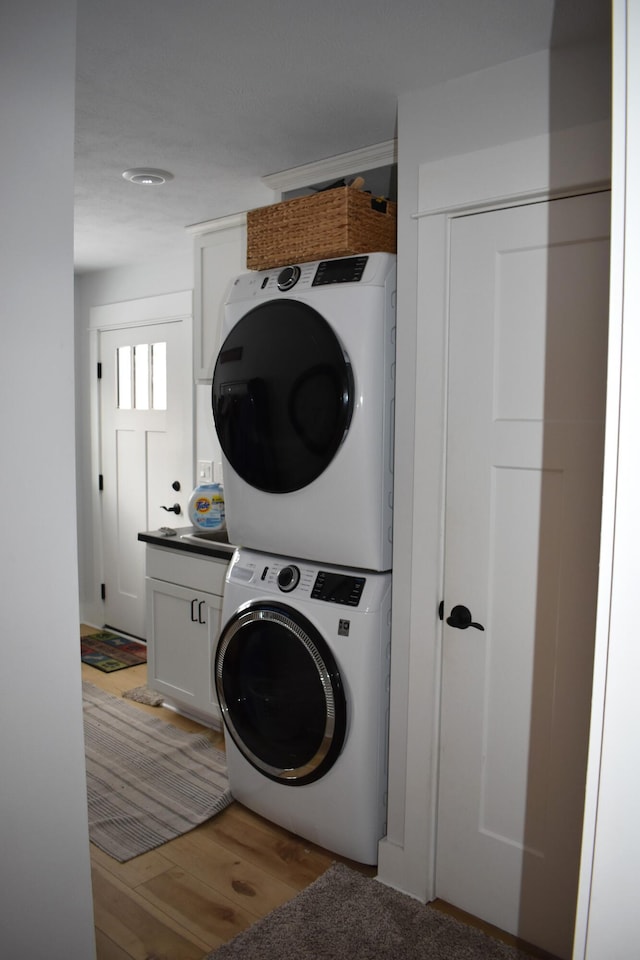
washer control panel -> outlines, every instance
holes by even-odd
[[[233,564],[228,575],[231,580],[247,583],[251,582],[260,583],[265,590],[273,592],[291,593],[296,590],[302,595],[315,600],[353,607],[357,607],[360,603],[367,578],[346,572],[308,567],[302,564],[282,563],[273,560],[269,563],[244,565],[239,563]]]
[[[295,565],[291,564],[284,567],[280,570],[277,576],[278,587],[284,592],[289,592],[295,589],[300,580],[300,569]]]
[[[311,598],[351,606],[358,606],[365,583],[365,578],[320,570],[317,575],[311,593]]]
[[[259,600],[278,599],[302,610],[308,605],[309,612],[314,609],[318,617],[335,615],[354,619],[381,609],[384,604],[390,606],[391,571],[381,572],[326,565],[298,558],[270,555],[247,548],[237,548],[228,569],[226,579],[225,599],[237,607]]]

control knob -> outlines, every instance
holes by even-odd
[[[294,565],[288,565],[280,570],[277,577],[278,586],[282,592],[291,592],[297,585],[300,579],[300,571],[298,567]]]
[[[301,270],[299,266],[295,265],[286,267],[279,273],[277,280],[277,286],[279,291],[286,291],[292,288],[298,281],[301,274]]]

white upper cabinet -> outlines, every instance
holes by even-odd
[[[199,382],[211,382],[215,362],[220,345],[224,304],[229,286],[236,275],[246,271],[246,214],[239,214],[201,225],[206,232],[196,234],[194,254],[195,267],[194,294],[194,381]]]

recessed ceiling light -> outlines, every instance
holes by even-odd
[[[173,174],[164,170],[148,168],[133,168],[122,173],[124,179],[137,184],[146,185],[159,185],[164,183],[173,179]]]

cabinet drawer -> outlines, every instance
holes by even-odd
[[[161,547],[147,546],[146,555],[146,576],[181,585],[196,591],[203,591],[222,596],[224,591],[224,582],[229,561],[225,559],[189,554]]]

